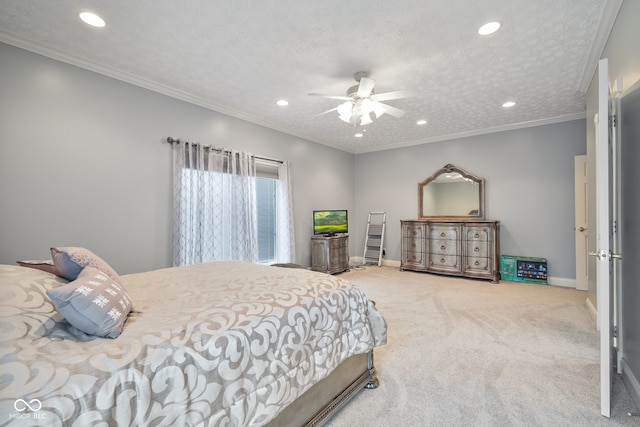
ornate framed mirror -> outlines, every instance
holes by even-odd
[[[471,219],[484,219],[484,179],[469,173],[462,169],[451,164],[447,164],[432,175],[418,184],[419,214],[419,219],[454,219],[458,220]]]

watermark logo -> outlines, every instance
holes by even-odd
[[[17,399],[14,403],[14,408],[19,412],[23,412],[28,409],[33,412],[39,411],[42,407],[41,401],[37,399],[33,399],[28,402],[23,399]]]
[[[9,414],[9,419],[42,419],[46,418],[46,413],[42,413],[38,412],[42,409],[42,402],[38,399],[32,399],[28,401],[24,399],[17,399],[14,403],[14,408],[18,413]]]

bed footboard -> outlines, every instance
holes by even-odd
[[[354,356],[346,360],[330,375],[312,387],[268,424],[269,427],[292,426],[320,427],[345,405],[363,388],[372,389],[377,388],[379,383],[373,360],[373,350],[368,353]]]

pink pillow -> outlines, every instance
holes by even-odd
[[[87,266],[95,267],[113,279],[118,280],[119,276],[115,270],[105,261],[87,249],[80,247],[51,247],[51,253],[53,262],[60,276],[71,281],[76,280],[83,268]]]
[[[57,270],[52,261],[34,261],[28,260],[30,261],[16,261],[20,266],[25,267],[32,268],[40,270],[62,277],[61,275]]]

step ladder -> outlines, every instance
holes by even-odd
[[[363,264],[374,263],[381,267],[382,261],[384,246],[384,238],[386,219],[386,212],[370,212],[368,218],[366,236],[364,249]]]

